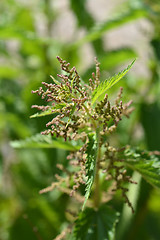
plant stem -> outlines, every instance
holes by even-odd
[[[83,106],[86,112],[90,118],[95,129],[97,129],[97,128],[96,124],[94,120],[90,114],[88,109],[85,105],[84,103]]]
[[[101,155],[100,139],[100,128],[98,127],[97,126],[96,133],[97,149],[96,164],[95,180],[95,184],[94,197],[94,205],[95,209],[98,209],[99,208],[100,198],[100,191],[99,176],[99,170],[100,166],[99,166]]]

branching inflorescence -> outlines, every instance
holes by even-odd
[[[127,172],[124,166],[124,160],[118,157],[120,151],[125,150],[116,148],[110,146],[107,140],[109,135],[113,133],[116,129],[123,116],[129,117],[130,113],[134,110],[130,106],[132,102],[124,103],[121,101],[123,89],[121,87],[113,105],[111,103],[105,89],[106,87],[104,81],[101,87],[99,62],[96,59],[96,71],[89,80],[88,84],[84,84],[79,75],[75,67],[70,68],[70,64],[58,57],[57,58],[61,65],[62,74],[58,74],[59,82],[52,77],[54,83],[42,83],[44,87],[32,92],[37,94],[49,104],[44,106],[33,105],[32,107],[47,113],[45,115],[52,114],[53,118],[45,125],[48,129],[42,132],[42,134],[46,135],[50,134],[55,137],[60,137],[64,138],[64,141],[76,142],[80,146],[78,150],[70,153],[67,158],[72,167],[70,171],[59,164],[57,165],[66,175],[65,179],[62,176],[56,175],[57,182],[53,183],[51,187],[41,190],[41,194],[43,192],[49,191],[56,187],[72,196],[76,197],[81,202],[87,200],[93,188],[93,205],[95,209],[99,207],[101,201],[99,192],[100,187],[99,174],[100,172],[106,175],[106,180],[114,183],[112,191],[120,190],[126,202],[131,208],[133,212],[133,208],[126,194],[128,189],[125,187],[125,183],[135,183],[127,174]],[[82,184],[86,184],[86,193],[84,198],[76,191]],[[111,86],[114,84],[113,80],[108,82]],[[93,101],[93,97],[95,100],[95,94],[97,98],[97,101]],[[97,93],[100,88],[101,93]],[[91,200],[86,204],[90,204]]]
[[[130,70],[133,65],[134,61],[125,69],[112,77],[104,81],[100,81],[100,73],[99,62],[95,58],[96,66],[96,73],[92,73],[92,78],[89,79],[88,84],[85,84],[80,77],[75,67],[70,68],[70,64],[58,57],[57,58],[61,65],[62,73],[58,75],[59,80],[54,79],[51,75],[53,83],[42,83],[43,87],[41,87],[37,90],[32,92],[38,94],[46,104],[42,106],[36,105],[31,106],[41,111],[30,117],[39,117],[49,115],[52,117],[46,125],[46,130],[42,132],[41,137],[39,134],[23,141],[16,141],[13,146],[20,147],[35,145],[40,146],[58,147],[71,151],[66,160],[68,164],[57,164],[60,174],[55,175],[56,181],[46,188],[41,190],[40,193],[51,191],[56,188],[60,191],[73,197],[82,205],[81,211],[78,211],[78,215],[73,210],[67,210],[74,220],[54,240],[69,239],[75,240],[92,239],[106,239],[114,238],[115,234],[115,226],[119,218],[119,213],[108,205],[108,201],[112,199],[115,193],[129,206],[133,213],[134,209],[129,199],[127,194],[130,184],[136,184],[131,177],[133,171],[137,171],[149,184],[160,189],[160,163],[159,158],[160,154],[158,151],[150,152],[127,146],[119,148],[111,144],[112,137],[123,117],[129,117],[133,110],[132,101],[125,103],[121,102],[123,90],[121,87],[115,100],[109,101],[108,90],[116,83]]]

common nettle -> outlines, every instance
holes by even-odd
[[[123,71],[104,81],[100,81],[100,70],[99,63],[95,58],[96,68],[96,73],[92,73],[92,77],[88,80],[88,84],[84,83],[81,79],[75,67],[71,68],[69,63],[57,57],[58,60],[61,65],[62,73],[57,75],[59,79],[58,81],[51,76],[53,83],[42,82],[43,87],[31,92],[38,94],[45,102],[44,106],[35,105],[31,106],[41,111],[31,117],[38,117],[48,115],[52,116],[50,120],[46,125],[46,130],[41,133],[43,135],[51,135],[51,139],[58,139],[65,144],[70,144],[71,148],[71,153],[67,156],[68,166],[66,169],[61,163],[56,165],[64,174],[55,174],[56,180],[50,186],[40,191],[40,193],[51,191],[56,188],[74,198],[79,202],[78,214],[73,213],[71,208],[69,212],[73,215],[75,220],[55,239],[63,239],[94,239],[103,240],[115,238],[115,226],[118,221],[119,215],[113,207],[108,201],[114,198],[115,193],[118,192],[134,214],[134,209],[127,195],[130,184],[136,184],[128,172],[128,168],[139,172],[148,182],[157,187],[160,187],[160,171],[158,158],[150,152],[144,151],[126,146],[120,148],[110,145],[110,137],[116,130],[123,117],[129,118],[133,110],[132,101],[123,104],[122,98],[123,88],[120,88],[119,92],[114,101],[110,101],[108,94],[108,90],[124,76],[131,68],[134,63],[134,61]],[[106,189],[101,187],[106,183]]]

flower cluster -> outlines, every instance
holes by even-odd
[[[106,143],[105,146],[105,150],[103,158],[101,162],[102,163],[103,163],[102,171],[107,174],[106,179],[107,181],[112,180],[115,182],[114,187],[112,190],[114,192],[118,190],[121,190],[123,198],[125,199],[125,201],[131,209],[134,214],[134,210],[132,205],[127,196],[128,189],[125,185],[127,184],[125,183],[130,183],[137,184],[137,182],[133,181],[130,176],[127,175],[127,171],[124,166],[124,160],[119,158],[119,152],[121,152],[126,148],[116,148],[109,146],[109,143]],[[107,165],[105,159],[109,159],[109,163]]]
[[[85,102],[90,99],[90,93],[87,88],[87,86],[82,86],[80,82],[80,78],[75,67],[69,69],[69,64],[64,61],[59,57],[57,57],[61,65],[62,70],[65,71],[65,74],[57,74],[61,81],[57,81],[52,77],[55,83],[54,84],[50,84],[43,82],[42,84],[46,87],[46,91],[41,87],[37,90],[31,92],[41,95],[42,99],[44,99],[48,102],[52,102],[50,106],[40,106],[34,105],[31,107],[44,111],[49,110],[55,114],[52,120],[46,124],[46,126],[51,128],[43,132],[43,134],[47,134],[51,133],[52,135],[56,134],[57,137],[62,136],[65,140],[70,139],[68,140],[74,139],[79,132],[78,130],[83,128],[87,124],[88,120],[88,116],[85,109]]]
[[[65,181],[67,184],[65,192],[77,196],[75,192],[81,185],[86,183],[86,160],[87,162],[86,150],[89,139],[88,138],[88,134],[95,133],[97,128],[100,129],[100,142],[99,147],[101,147],[101,156],[104,156],[99,159],[97,165],[102,172],[106,175],[106,180],[111,180],[116,182],[116,187],[114,191],[121,188],[124,199],[133,210],[132,206],[127,197],[126,193],[127,189],[123,185],[123,183],[130,182],[134,183],[126,173],[123,164],[123,160],[118,159],[117,155],[118,149],[109,146],[109,144],[104,141],[104,137],[114,132],[116,129],[123,116],[129,117],[130,113],[134,110],[130,106],[132,102],[124,103],[121,101],[123,89],[121,87],[113,106],[110,101],[107,94],[105,95],[103,100],[92,105],[92,93],[100,85],[100,70],[98,61],[96,59],[96,73],[92,73],[92,78],[89,79],[89,83],[85,84],[81,79],[75,67],[70,68],[70,64],[58,57],[57,58],[61,65],[62,73],[57,75],[59,77],[59,81],[58,81],[52,77],[54,83],[49,84],[44,82],[42,83],[44,87],[40,87],[37,91],[31,91],[41,96],[48,104],[43,106],[33,105],[32,107],[45,112],[52,114],[53,118],[45,125],[48,129],[41,133],[44,134],[51,134],[52,136],[61,137],[66,141],[81,140],[81,149],[71,153],[67,158],[70,163],[75,169],[75,171],[70,172],[60,165],[57,166],[63,171],[67,173],[67,181],[60,176],[56,175],[57,182],[52,184],[52,186],[41,191],[42,192],[49,191],[55,187],[60,187]],[[70,182],[74,183],[71,189],[69,185]]]
[[[85,134],[80,134],[81,132],[85,133],[86,128],[90,131],[98,125],[102,125],[102,134],[111,133],[117,128],[118,122],[122,119],[122,115],[128,116],[134,108],[129,108],[131,101],[126,104],[122,104],[122,101],[120,101],[123,89],[121,88],[119,93],[115,101],[115,105],[111,107],[111,103],[108,99],[108,95],[105,96],[104,100],[99,103],[94,107],[91,104],[91,100],[92,92],[100,83],[99,79],[100,75],[99,64],[96,60],[96,76],[93,72],[92,77],[89,81],[89,85],[85,84],[81,81],[79,76],[75,67],[69,69],[69,63],[64,62],[59,56],[57,58],[61,65],[61,67],[65,74],[56,74],[60,78],[59,82],[52,77],[55,83],[49,83],[42,82],[42,83],[46,89],[45,91],[41,86],[38,90],[31,92],[36,93],[43,99],[47,102],[51,102],[51,105],[43,106],[33,105],[32,108],[36,108],[43,111],[50,110],[54,115],[53,119],[45,125],[46,127],[50,127],[50,129],[44,131],[42,134],[47,134],[51,133],[52,135],[56,134],[57,137],[62,136],[66,141],[67,137],[70,140]],[[112,121],[114,123],[111,126]]]

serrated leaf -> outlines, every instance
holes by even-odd
[[[102,205],[97,211],[92,208],[87,208],[82,212],[79,215],[77,220],[76,221],[71,240],[114,240],[115,238],[115,228],[117,221],[118,223],[118,218],[119,214],[112,209],[105,205]]]
[[[75,151],[79,149],[81,147],[79,146],[73,146],[71,143],[71,142],[64,141],[63,139],[59,139],[55,138],[50,135],[45,135],[37,134],[34,136],[32,136],[23,140],[15,141],[13,141],[10,143],[12,147],[17,148],[55,148],[67,150],[71,151]]]
[[[144,151],[137,149],[133,149],[129,148],[125,150],[124,154],[125,160],[125,164],[130,168],[140,173],[145,180],[153,186],[159,188],[160,188],[160,163],[159,159],[155,155],[151,155],[148,151]]]
[[[107,92],[108,89],[110,88],[126,75],[126,73],[130,70],[133,65],[135,61],[135,60],[129,65],[128,66],[128,67],[122,71],[110,78],[105,80],[106,81],[101,82],[97,88],[93,91],[92,96],[92,105],[98,100],[102,100],[104,96]]]
[[[128,61],[132,61],[133,58],[134,60],[137,56],[136,52],[132,49],[130,48],[121,48],[114,50],[110,51],[106,51],[108,52],[104,55],[100,55],[98,58],[99,63],[100,61],[100,67],[102,71],[105,70],[109,71],[116,68],[121,65],[126,63]],[[95,65],[91,65],[91,67],[87,69],[87,70],[82,76],[83,81],[87,82],[87,79],[89,79],[92,73],[95,69]]]
[[[86,155],[87,153],[86,170],[86,175],[87,179],[85,191],[85,200],[83,204],[82,209],[83,210],[88,199],[90,195],[92,187],[94,181],[95,169],[96,162],[97,148],[97,143],[95,139],[95,135],[93,134],[89,134],[88,137],[89,137],[89,141],[87,146]]]

